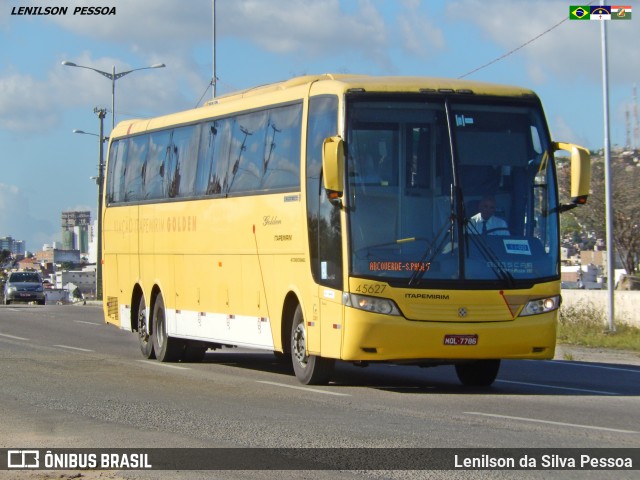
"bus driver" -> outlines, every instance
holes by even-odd
[[[473,216],[469,219],[469,223],[473,228],[471,229],[473,234],[492,235],[510,235],[507,223],[502,219],[494,215],[496,208],[496,199],[492,196],[488,195],[483,197],[479,203],[479,213]]]

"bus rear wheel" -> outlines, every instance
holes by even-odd
[[[479,360],[474,362],[455,365],[457,375],[460,381],[464,386],[475,387],[486,387],[492,385],[496,378],[500,367],[500,360]]]
[[[170,337],[167,333],[167,326],[164,303],[162,295],[158,294],[154,303],[152,318],[152,331],[153,347],[157,359],[161,362],[175,362],[181,359],[184,348],[184,343],[180,340]]]
[[[141,352],[144,358],[149,359],[155,359],[154,347],[149,328],[147,314],[145,298],[143,294],[138,303],[136,319],[137,317],[137,327],[139,344]]]
[[[294,314],[291,333],[291,355],[294,371],[296,376],[301,383],[309,385],[327,384],[333,369],[335,362],[333,359],[329,359],[307,354],[306,337],[306,333],[303,315],[300,305],[298,305]]]

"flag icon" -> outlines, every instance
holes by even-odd
[[[569,14],[570,12],[569,19],[572,20],[590,20],[590,6],[575,6],[573,5],[569,7]]]
[[[611,20],[631,20],[632,16],[632,6],[611,6]]]
[[[611,7],[604,5],[602,6],[590,6],[590,20],[611,20]]]

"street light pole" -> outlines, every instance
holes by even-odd
[[[103,121],[106,116],[107,109],[100,109],[96,107],[94,111],[98,116],[100,123],[99,134],[88,132],[78,129],[74,129],[73,133],[90,135],[99,137],[99,149],[98,176],[90,178],[95,180],[98,187],[97,225],[95,237],[96,245],[96,279],[95,286],[96,300],[102,300],[102,215],[101,215],[103,203],[104,189],[104,142],[108,140],[108,137],[104,137]]]
[[[119,78],[136,71],[147,69],[163,68],[166,66],[164,63],[151,65],[152,66],[138,68],[127,71],[116,73],[115,66],[112,67],[112,73],[106,72],[90,67],[75,64],[75,63],[63,60],[62,65],[66,66],[82,68],[92,70],[102,75],[111,80],[112,84],[112,131],[115,126],[115,83]]]
[[[608,294],[607,313],[609,332],[615,332],[616,330],[614,322],[615,318],[615,300],[614,296],[615,282],[615,258],[613,234],[614,233],[613,214],[612,180],[611,167],[609,130],[610,129],[609,112],[608,62],[607,53],[607,48],[606,21],[601,21],[602,63],[603,93],[604,127],[604,151],[605,173],[605,207],[606,229],[607,269],[607,290]],[[603,0],[601,0],[599,5],[603,6]]]
[[[103,144],[105,139],[104,134],[104,119],[106,115],[106,109],[100,109],[96,107],[93,112],[97,114],[100,121],[99,144],[98,178],[97,179],[98,187],[97,238],[96,280],[96,299],[102,300],[102,211],[104,191],[104,151]],[[112,84],[112,131],[115,126],[115,82],[120,78],[133,72],[146,69],[164,68],[166,64],[155,64],[147,67],[143,67],[117,73],[113,65],[111,73],[102,71],[94,68],[80,65],[67,61],[63,61],[61,65],[82,68],[92,70],[102,75],[111,80]],[[86,133],[79,131],[77,133]]]
[[[100,121],[99,138],[99,153],[98,176],[97,180],[98,186],[98,198],[97,229],[96,238],[97,244],[96,269],[96,300],[102,300],[103,296],[102,293],[102,213],[104,190],[104,132],[103,125],[107,110],[95,108],[93,112],[97,114]]]

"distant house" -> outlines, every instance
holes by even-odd
[[[85,270],[83,271],[60,271],[55,273],[55,288],[62,289],[67,289],[68,284],[73,284],[73,289],[78,288],[83,295],[95,295],[96,279],[96,274],[95,270]]]
[[[41,266],[39,261],[35,259],[31,258],[25,258],[16,262],[19,270],[31,270],[39,272],[41,271]]]

